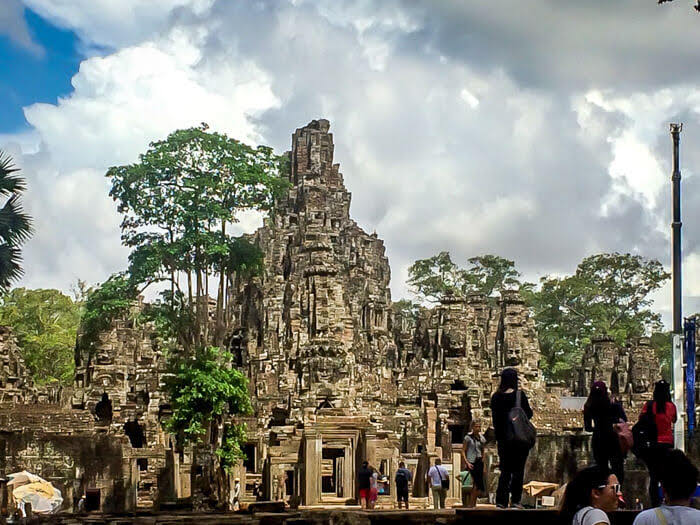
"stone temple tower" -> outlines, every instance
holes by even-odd
[[[249,377],[256,413],[248,425],[247,456],[265,460],[251,461],[245,472],[248,485],[255,476],[262,476],[263,482],[286,476],[290,492],[301,494],[304,504],[354,497],[356,460],[362,456],[378,463],[388,473],[395,463],[396,446],[387,446],[388,435],[377,433],[373,418],[381,418],[383,410],[395,413],[396,386],[388,364],[395,351],[391,329],[390,269],[382,240],[365,232],[350,218],[350,197],[337,164],[333,164],[333,140],[327,120],[315,120],[293,133],[289,175],[290,189],[266,223],[252,237],[264,254],[264,273],[257,278],[234,278],[229,304],[233,304],[234,335],[229,347]]]
[[[238,304],[235,313],[239,326],[234,344],[241,365],[248,365],[256,395],[292,412],[312,407],[359,408],[363,403],[363,391],[373,398],[381,392],[379,368],[384,367],[394,346],[389,329],[391,304],[389,288],[390,270],[383,243],[376,235],[368,235],[350,217],[350,194],[345,188],[338,164],[333,164],[334,145],[327,120],[316,120],[294,132],[290,155],[290,189],[273,216],[253,237],[265,256],[265,271],[261,279],[237,283],[234,300]]]

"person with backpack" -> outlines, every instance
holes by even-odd
[[[405,463],[401,461],[395,475],[395,481],[396,487],[398,508],[402,509],[402,501],[405,502],[405,507],[407,511],[409,508],[409,484],[412,480],[412,472],[405,467]]]
[[[445,468],[441,464],[441,458],[436,456],[433,467],[432,465],[426,475],[426,480],[429,481],[433,497],[434,510],[444,509],[447,492],[449,488],[449,474]]]
[[[530,448],[534,445],[534,430],[529,421],[533,415],[526,393],[518,389],[517,371],[513,368],[505,368],[501,374],[499,389],[492,395],[491,402],[492,419],[497,443],[500,473],[496,497],[496,504],[498,508],[507,508],[510,495],[511,507],[522,509],[521,500],[525,465]]]
[[[659,470],[660,482],[664,496],[664,504],[659,507],[642,511],[635,519],[633,525],[700,525],[700,510],[691,507],[691,499],[697,488],[698,478],[698,470],[681,450],[671,450],[664,456]]]
[[[677,410],[675,405],[671,402],[670,386],[668,382],[661,380],[655,384],[653,399],[645,404],[640,415],[640,422],[651,428],[651,444],[643,453],[643,458],[647,465],[650,477],[649,488],[649,494],[651,503],[654,508],[660,504],[659,485],[659,470],[661,466],[661,460],[674,445],[673,426],[677,420]],[[655,440],[653,435],[655,433]]]
[[[606,467],[610,467],[613,473],[615,473],[620,483],[624,482],[624,455],[621,449],[618,437],[613,426],[618,423],[627,421],[627,417],[620,403],[613,403],[609,396],[606,384],[602,381],[595,381],[592,387],[583,409],[585,430],[593,433],[592,440],[593,457],[596,464]]]
[[[463,470],[456,476],[457,480],[461,485],[461,493],[462,507],[467,508],[471,508],[475,506],[471,503],[471,499],[472,493],[474,493],[476,489],[473,480],[471,472],[468,470]]]
[[[606,466],[595,464],[579,471],[571,481],[567,484],[559,514],[559,525],[610,525],[608,513],[617,510],[620,493],[620,485],[615,474],[611,473]]]

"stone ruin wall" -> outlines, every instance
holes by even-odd
[[[504,291],[498,300],[473,294],[465,298],[446,296],[436,308],[421,311],[416,320],[393,315],[389,286],[390,270],[382,240],[363,231],[350,217],[350,196],[333,156],[334,148],[328,121],[319,120],[295,131],[292,138],[290,190],[274,215],[252,237],[265,254],[264,273],[250,280],[234,276],[228,299],[233,307],[233,326],[227,344],[236,364],[248,375],[255,414],[248,419],[248,459],[227,476],[216,469],[212,451],[220,443],[224,421],[211,426],[201,447],[179,450],[160,422],[171,411],[160,384],[165,371],[162,352],[149,324],[136,326],[129,315],[102,335],[94,353],[77,353],[75,387],[58,394],[35,388],[28,378],[10,331],[0,331],[3,365],[0,376],[1,475],[27,467],[59,485],[67,504],[87,488],[99,489],[102,509],[131,510],[189,497],[195,506],[222,504],[235,477],[241,477],[245,499],[252,500],[252,483],[258,482],[270,498],[284,482],[287,499],[307,504],[321,502],[341,503],[354,497],[354,470],[364,457],[390,477],[402,458],[420,479],[432,458],[441,455],[450,471],[460,470],[458,443],[472,418],[490,423],[489,401],[503,366],[515,366],[532,403],[539,432],[538,461],[529,461],[528,470],[538,479],[559,480],[588,458],[587,438],[581,435],[581,412],[559,409],[561,390],[547,389],[538,366],[540,357],[533,318],[516,291]],[[583,383],[615,369],[633,379],[655,369],[647,357],[626,360],[604,343],[595,347],[584,357]],[[424,496],[423,483],[415,483],[413,496]],[[495,470],[494,453],[490,449],[488,466]],[[330,476],[335,499],[326,485]],[[637,356],[641,343],[628,354]]]
[[[190,471],[193,452],[191,447],[176,453],[170,436],[162,430],[161,418],[167,416],[169,407],[164,399],[160,380],[164,371],[164,362],[149,325],[135,326],[133,319],[142,306],[139,302],[131,314],[114,322],[112,328],[100,336],[94,353],[76,350],[76,370],[74,387],[58,392],[31,385],[12,334],[3,332],[0,348],[5,364],[0,397],[16,399],[13,403],[0,402],[0,477],[25,468],[54,483],[64,495],[64,509],[71,510],[80,495],[88,491],[97,506],[106,511],[127,511],[156,506],[162,501],[191,496]],[[26,385],[22,402],[16,402],[17,385]],[[12,374],[7,377],[8,367]]]
[[[631,420],[635,419],[645,401],[649,399],[654,387],[654,383],[660,379],[660,364],[648,337],[641,337],[633,340],[623,346],[618,345],[612,338],[596,338],[584,350],[580,371],[573,383],[572,391],[578,396],[586,397],[593,382],[604,381],[609,388],[611,393],[621,401]]]

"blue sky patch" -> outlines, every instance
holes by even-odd
[[[67,95],[73,90],[70,80],[78,70],[80,62],[84,58],[79,51],[79,39],[75,33],[55,26],[29,9],[25,9],[25,17],[34,41],[44,49],[43,56],[38,56],[12,42],[6,37],[0,36],[0,110],[0,133],[11,133],[21,131],[29,127],[21,108],[38,102],[56,103],[58,97]]]

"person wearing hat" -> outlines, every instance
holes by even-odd
[[[231,495],[230,506],[232,511],[238,511],[240,508],[240,478],[236,477],[234,481],[234,487]]]

